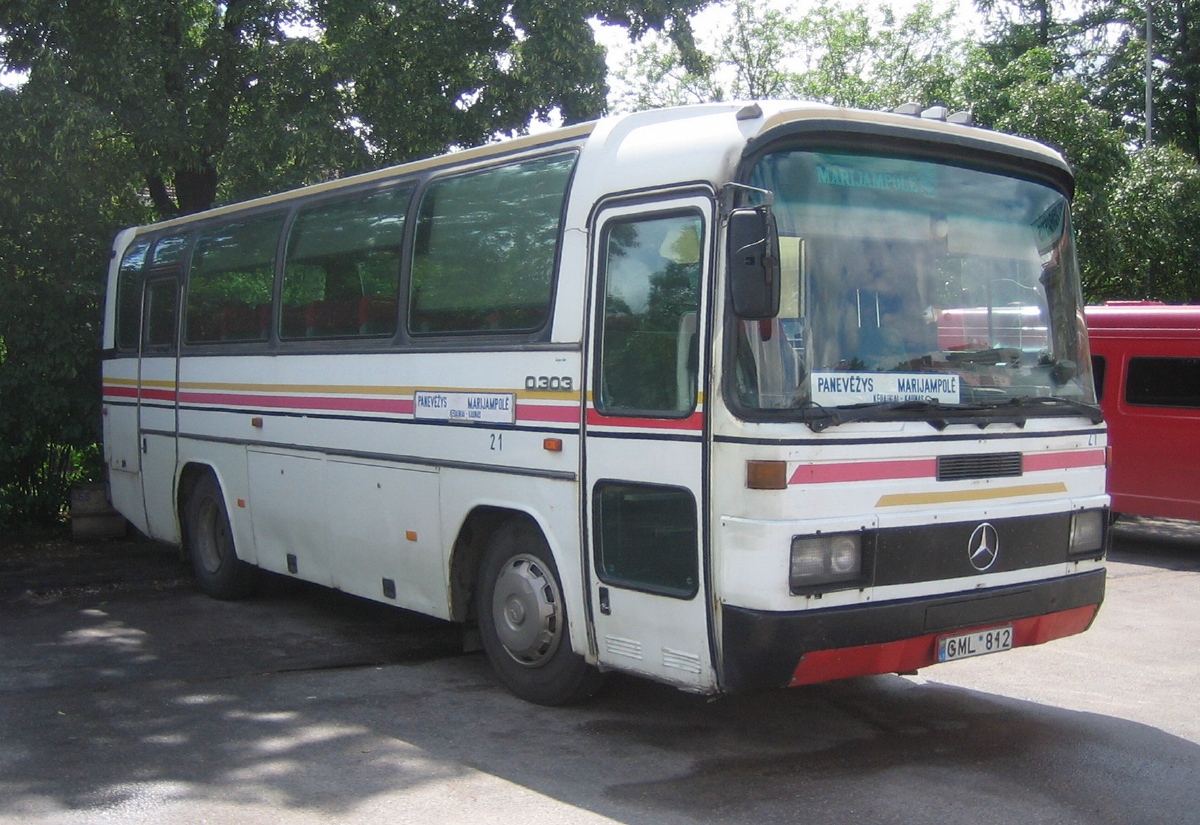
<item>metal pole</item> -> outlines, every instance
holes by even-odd
[[[1145,12],[1146,16],[1146,53],[1145,76],[1145,103],[1146,121],[1145,144],[1148,149],[1152,145],[1153,137],[1152,67],[1153,57],[1153,39],[1152,10],[1150,0],[1146,0]]]

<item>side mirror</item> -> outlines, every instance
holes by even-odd
[[[746,320],[759,320],[773,317],[778,314],[780,303],[780,254],[774,215],[768,207],[736,208],[729,215],[727,269],[734,314]]]

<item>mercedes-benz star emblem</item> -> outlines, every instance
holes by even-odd
[[[968,543],[968,555],[970,562],[974,568],[982,572],[988,570],[996,561],[999,550],[999,539],[997,531],[994,526],[989,523],[982,523],[973,532]]]

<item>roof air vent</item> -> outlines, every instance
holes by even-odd
[[[947,122],[968,126],[975,126],[973,113],[969,111],[961,111],[947,116]]]
[[[931,106],[920,113],[920,117],[924,119],[939,120],[943,121],[947,120],[948,110],[945,106]]]
[[[921,111],[920,105],[916,103],[911,102],[909,103],[902,104],[892,109],[893,113],[904,115],[915,116],[919,115]]]
[[[760,106],[755,102],[745,106],[736,113],[736,118],[738,121],[751,120],[762,117],[763,112]]]

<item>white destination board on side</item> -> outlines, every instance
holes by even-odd
[[[830,406],[907,401],[931,401],[944,404],[960,404],[960,384],[958,375],[949,373],[843,372],[813,372],[812,377],[812,399],[819,405]]]
[[[415,391],[414,396],[414,418],[422,420],[448,421],[459,423],[488,423],[515,424],[515,394],[507,393],[452,392],[432,391]]]

